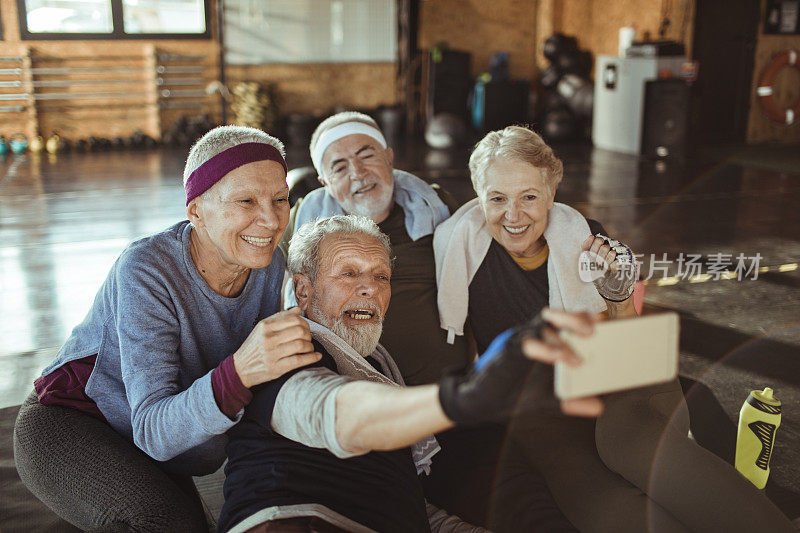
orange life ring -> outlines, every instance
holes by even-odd
[[[796,50],[786,50],[775,55],[763,70],[756,90],[760,106],[769,120],[779,124],[792,125],[800,116],[800,98],[791,106],[785,109],[778,106],[773,93],[773,86],[779,72],[784,67],[791,66],[800,70],[800,53]]]

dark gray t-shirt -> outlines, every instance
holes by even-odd
[[[391,282],[392,295],[380,342],[392,356],[399,368],[407,385],[417,385],[437,382],[447,367],[464,366],[469,362],[469,347],[465,336],[457,337],[454,344],[446,343],[446,331],[441,328],[438,311],[434,256],[432,247],[433,235],[428,235],[413,241],[407,233],[403,209],[396,203],[388,218],[379,225],[380,229],[389,236],[395,257],[395,262]]]

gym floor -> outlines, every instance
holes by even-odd
[[[788,147],[777,155],[737,149],[710,150],[684,163],[647,161],[578,144],[554,147],[565,163],[565,177],[556,199],[603,223],[609,232],[644,255],[643,276],[647,279],[645,311],[674,310],[681,314],[681,373],[693,415],[693,433],[699,442],[730,459],[739,408],[750,390],[771,386],[784,405],[783,422],[777,434],[770,485],[800,493],[800,210],[800,167],[798,146]],[[21,155],[0,161],[0,408],[17,404],[31,391],[32,383],[88,309],[106,273],[122,248],[134,238],[162,229],[185,217],[181,178],[186,149],[163,149],[149,151]],[[396,166],[442,185],[463,202],[473,196],[466,169],[468,149],[439,152],[409,142],[396,144]],[[684,277],[678,259],[690,259],[690,254],[700,254],[700,269]],[[309,164],[305,149],[289,150],[290,168]],[[735,268],[741,253],[742,279],[737,279]],[[734,273],[713,274],[714,264]]]

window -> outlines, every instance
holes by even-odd
[[[29,33],[82,33],[109,34],[114,30],[109,0],[75,0],[71,1],[59,0],[28,0],[26,22]]]
[[[208,20],[208,0],[18,0],[21,35],[23,39],[125,39],[148,38],[210,38]]]
[[[123,0],[123,23],[124,31],[128,34],[157,33],[179,34],[194,33],[204,33],[206,29],[205,12],[202,0],[167,1],[163,0]]]
[[[224,15],[225,56],[228,63],[239,64],[338,62],[393,62],[396,54],[396,9],[394,0],[226,0]]]

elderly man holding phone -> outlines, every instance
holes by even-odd
[[[588,315],[547,311],[526,329],[497,341],[475,364],[444,376],[438,383],[404,388],[401,373],[388,352],[378,343],[391,296],[391,249],[388,238],[364,217],[336,216],[308,223],[296,232],[289,249],[288,265],[298,302],[308,322],[315,350],[322,354],[321,361],[254,388],[253,400],[245,410],[242,422],[230,431],[225,488],[226,501],[219,524],[219,531],[371,531],[394,532],[423,531],[482,531],[426,503],[417,474],[436,468],[437,442],[431,435],[459,425],[507,419],[512,413],[535,409],[557,409],[548,386],[549,363],[559,361],[578,366],[579,358],[555,333],[559,327],[583,337],[592,333],[594,319]],[[569,414],[596,416],[603,408],[597,397],[564,401],[560,407]],[[516,403],[523,390],[541,399],[522,407]]]

